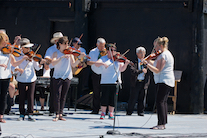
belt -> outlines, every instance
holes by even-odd
[[[143,80],[137,80],[140,82],[145,81]]]

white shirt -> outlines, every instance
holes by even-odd
[[[145,76],[144,72],[143,72],[139,74],[137,78],[137,80],[144,80]],[[138,58],[138,70],[142,70],[144,68],[141,68],[140,62],[142,61]]]
[[[70,58],[66,59],[68,58],[62,58],[54,67],[54,71],[53,78],[57,79],[60,78],[64,80],[68,78],[70,81],[73,77],[71,64],[71,60]],[[61,53],[58,49],[57,54],[57,59],[65,54]]]
[[[175,85],[175,79],[173,69],[174,71],[174,59],[170,51],[166,50],[168,51],[165,51],[157,57],[157,58],[154,63],[155,68],[157,64],[157,61],[163,58],[165,61],[165,65],[161,72],[156,74],[157,73],[153,73],[154,75],[155,84],[160,83],[164,83],[169,86],[174,87]]]
[[[10,54],[3,54],[0,50],[0,64],[5,64],[6,66],[8,62],[8,65],[6,69],[6,71],[4,67],[0,67],[0,79],[7,79],[12,77],[11,72],[11,62],[10,64],[11,59],[9,58],[10,56]]]
[[[57,51],[58,51],[57,46],[55,43],[54,45],[53,45],[46,50],[45,57],[43,58],[48,58],[53,59],[53,53]],[[50,64],[49,67],[51,68],[55,68]]]
[[[36,81],[37,78],[36,75],[35,69],[38,70],[42,69],[42,65],[41,67],[39,67],[39,63],[32,60],[31,62],[27,60],[24,60],[18,67],[22,69],[26,68],[25,69],[24,72],[22,74],[19,72],[18,72],[16,80],[19,82],[26,83],[30,83]],[[22,59],[24,57],[22,56],[18,57],[16,57],[16,59],[17,61]],[[26,66],[27,64],[27,68]]]
[[[107,63],[105,64],[111,65],[107,68],[104,68],[101,74],[101,80],[100,84],[116,84],[117,79],[117,75],[118,73],[118,78],[120,83],[122,83],[121,78],[121,74],[119,70],[119,68],[121,64],[123,65],[125,63],[122,63],[115,61],[114,63],[116,68],[117,74],[116,73],[114,67],[114,65],[110,63],[113,63],[113,61],[106,56],[108,55],[101,57],[100,59],[101,61]]]
[[[97,61],[98,59],[99,53],[100,53],[98,48],[97,47],[95,48],[91,50],[90,49],[89,55],[90,59],[87,60],[89,61]],[[94,68],[91,68],[93,72],[96,72],[92,69]]]
[[[76,49],[73,45],[72,48],[74,48],[77,50],[81,50],[80,51],[85,53],[86,55],[86,50],[84,48],[80,47],[78,48],[80,49]]]
[[[50,77],[50,69],[46,70],[45,68],[43,71],[43,77]]]

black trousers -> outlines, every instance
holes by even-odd
[[[157,86],[157,94],[156,103],[157,109],[158,121],[158,125],[163,125],[167,124],[167,114],[168,110],[167,101],[169,94],[172,88],[172,87],[169,86],[163,83],[158,83]]]
[[[101,106],[110,106],[114,107],[115,105],[115,101],[114,97],[115,99],[116,89],[116,84],[101,84],[101,89],[102,93],[101,100]]]
[[[25,107],[24,109],[25,104],[25,100],[27,100],[27,110],[28,114],[33,114],[34,97],[35,86],[35,82],[29,83],[24,83],[18,82],[19,96],[19,110],[21,115],[25,115]],[[26,87],[27,85],[28,89],[26,91]]]
[[[54,101],[53,106],[54,104],[54,110],[56,113],[57,114],[62,114],[63,112],[63,111],[65,104],[67,94],[70,86],[71,80],[67,79],[66,80],[60,79],[54,79],[53,84],[54,82],[53,87],[54,97]]]
[[[140,82],[138,81],[137,80],[136,85],[135,87],[131,87],[130,91],[130,95],[128,103],[128,108],[127,112],[130,114],[133,113],[134,107],[137,101],[138,101],[137,108],[137,113],[143,113],[144,111],[145,106],[144,103],[145,92],[144,87],[144,81]]]
[[[0,79],[0,115],[3,115],[5,111],[6,101],[7,97],[7,93],[9,85],[10,79]]]
[[[100,99],[101,87],[100,83],[101,77],[102,76],[97,74],[93,72],[92,73],[92,77],[93,91],[93,110],[94,112],[98,112],[100,108]]]
[[[49,111],[50,113],[54,113],[54,104],[53,106],[54,102],[54,98],[53,85],[54,78],[52,78],[54,71],[54,67],[52,70],[51,68],[50,74],[51,78],[50,79],[50,91],[49,104]]]

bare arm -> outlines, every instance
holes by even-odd
[[[131,61],[127,60],[126,61],[124,65],[120,65],[119,71],[122,72],[124,72],[125,71],[127,67],[130,62]]]
[[[95,61],[87,61],[87,65],[91,65],[90,66],[96,63]]]
[[[24,55],[22,59],[18,61],[15,60],[14,56],[10,54],[11,62],[12,66],[16,67],[17,66],[21,64],[25,59],[28,59],[28,56]]]
[[[143,63],[147,65],[147,66],[152,72],[156,73],[156,74],[161,72],[163,69],[165,65],[166,62],[163,58],[159,60],[158,59],[157,64],[155,68],[154,66],[150,64],[149,65],[147,61],[143,61]]]

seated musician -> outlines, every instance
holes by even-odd
[[[117,54],[116,50],[116,46],[113,44],[106,44],[107,55],[103,56],[97,61],[95,62],[95,66],[100,67],[100,66],[104,66],[101,74],[101,83],[100,81],[102,94],[101,99],[101,109],[102,113],[101,114],[100,119],[105,119],[106,109],[108,105],[109,113],[109,119],[114,119],[113,110],[114,112],[115,101],[115,97],[116,91],[117,81],[121,83],[121,72],[123,72],[126,70],[127,66],[130,62],[130,61],[126,59],[125,64],[117,61],[114,61],[113,56],[115,56]]]
[[[27,105],[28,121],[36,121],[34,120],[36,119],[32,118],[33,112],[34,96],[35,86],[35,82],[37,78],[36,76],[35,69],[39,71],[42,67],[41,63],[42,64],[44,64],[45,60],[41,60],[40,63],[40,64],[32,59],[30,59],[23,62],[18,66],[20,67],[15,69],[18,71],[17,77],[19,92],[19,105],[20,117],[16,120],[20,121],[24,120],[25,116],[26,115],[24,105],[25,107],[25,101],[27,98]],[[34,45],[32,44],[31,44],[29,39],[25,38],[22,38],[20,41],[21,46],[22,50],[22,53],[26,54],[26,53],[30,52],[30,48]],[[19,60],[23,57],[21,56],[16,58]],[[27,87],[27,91],[26,89]]]

